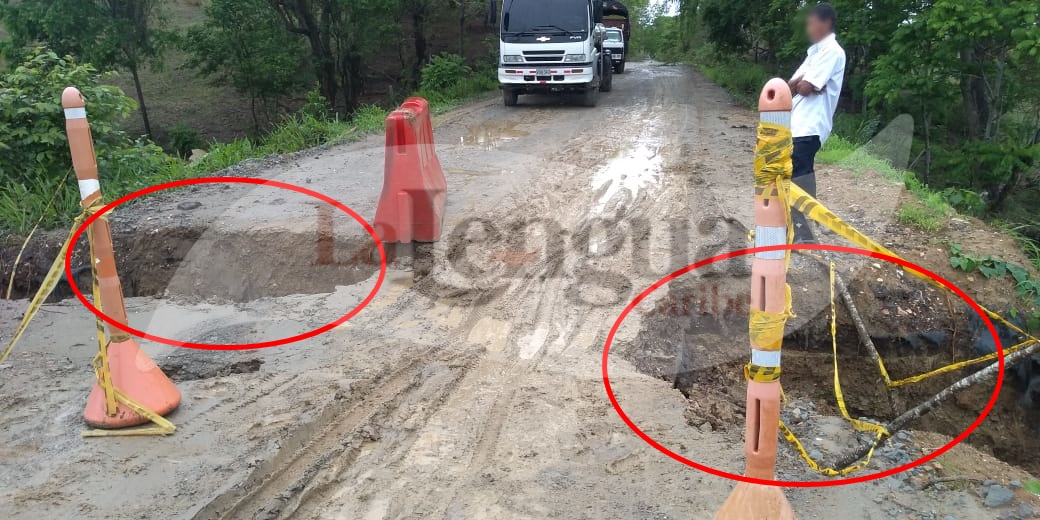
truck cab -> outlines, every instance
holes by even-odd
[[[626,43],[624,33],[621,29],[615,28],[607,28],[603,45],[604,49],[610,52],[614,73],[623,74],[625,69],[626,59]]]
[[[602,0],[505,0],[502,11],[498,76],[506,106],[515,106],[521,94],[580,94],[585,105],[596,106],[600,92],[610,91],[612,84],[612,65],[609,54],[602,49],[606,30],[602,23]]]

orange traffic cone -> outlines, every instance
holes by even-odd
[[[111,343],[108,347],[108,360],[112,387],[135,401],[140,406],[160,416],[167,415],[178,407],[181,399],[180,392],[149,356],[142,351],[132,338],[118,343]],[[88,398],[84,414],[85,422],[92,427],[106,429],[118,429],[149,423],[151,419],[135,411],[122,402],[117,402],[115,414],[109,415],[105,389],[96,382]]]
[[[750,331],[751,361],[745,370],[749,377],[747,394],[745,447],[746,455],[746,475],[755,479],[774,480],[777,451],[781,394],[780,381],[780,352],[786,320],[790,314],[786,274],[789,250],[756,254],[752,266],[752,283]],[[792,97],[788,84],[781,79],[772,79],[764,88],[759,103],[761,114],[755,160],[755,195],[756,247],[787,245],[790,216],[783,198],[792,174],[790,115],[792,108]],[[716,520],[795,520],[795,514],[780,487],[740,482],[716,515]]]
[[[173,425],[161,417],[173,411],[180,403],[181,395],[173,383],[125,332],[108,326],[108,333],[111,343],[107,344],[99,327],[100,352],[95,362],[97,379],[84,412],[85,421],[93,427],[109,429],[124,428],[154,422],[161,427],[157,430],[147,430],[142,433],[172,433]],[[77,176],[82,205],[88,214],[96,212],[102,206],[96,159],[83,97],[76,88],[70,87],[63,92],[62,103],[65,112],[67,133],[74,169]],[[113,319],[122,324],[128,323],[121,286],[116,268],[110,228],[107,219],[99,218],[92,223],[88,231],[95,284],[94,289],[95,305]]]

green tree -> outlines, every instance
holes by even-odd
[[[134,82],[145,132],[151,137],[152,131],[140,77],[141,70],[146,66],[160,66],[169,34],[162,30],[164,22],[161,12],[162,0],[3,0],[4,4],[0,7],[0,17],[11,38],[7,46],[7,55],[37,43],[44,43],[60,55],[71,55],[102,69],[119,68],[129,71]]]
[[[257,102],[282,97],[301,90],[313,81],[308,53],[298,38],[284,29],[282,20],[266,0],[213,0],[205,9],[206,21],[190,29],[183,40],[184,50],[190,54],[186,66],[197,70],[217,84],[230,86],[249,97],[254,128],[260,129],[257,113]]]
[[[105,77],[90,66],[78,63],[71,57],[62,57],[50,50],[39,48],[33,50],[10,71],[0,76],[0,206],[22,204],[26,218],[31,220],[30,211],[43,211],[29,206],[32,193],[50,194],[65,188],[58,184],[71,167],[63,112],[60,100],[63,89],[76,84],[88,101],[88,111],[100,165],[112,158],[113,152],[132,146],[131,140],[119,128],[122,120],[136,108],[135,102],[116,87],[101,85]],[[60,217],[76,205],[75,191],[66,190],[56,209],[52,208],[46,220],[49,224],[60,223]],[[4,227],[23,227],[22,223],[5,223]]]
[[[364,88],[367,61],[376,51],[383,50],[393,39],[401,36],[400,26],[393,23],[393,13],[398,10],[400,0],[268,0],[288,31],[305,39],[311,56],[311,63],[322,95],[339,114],[348,115],[357,108]]]

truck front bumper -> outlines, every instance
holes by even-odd
[[[595,79],[595,72],[593,64],[557,64],[537,66],[530,64],[518,64],[499,67],[498,72],[499,83],[502,88],[508,88],[526,91],[574,90],[588,87]]]

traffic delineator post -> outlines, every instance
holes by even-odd
[[[790,289],[785,281],[790,251],[756,253],[752,265],[751,310],[749,328],[751,360],[744,370],[748,378],[745,443],[746,463],[745,476],[761,480],[774,480],[781,406],[780,363],[784,326],[791,313]],[[775,77],[766,84],[759,101],[761,115],[755,158],[755,234],[756,248],[789,244],[791,237],[790,210],[786,196],[792,173],[791,155],[793,146],[790,125],[792,95],[786,82]],[[716,516],[716,520],[793,520],[795,515],[781,488],[776,486],[739,482]]]
[[[389,243],[434,242],[441,236],[446,199],[446,180],[435,149],[430,104],[423,98],[413,97],[404,102],[401,107],[390,114],[386,121],[386,138],[384,182],[373,224],[381,241]]]
[[[128,334],[112,326],[103,327],[99,318],[97,324],[99,352],[94,361],[96,382],[88,398],[84,413],[85,422],[94,428],[117,429],[138,426],[151,422],[156,424],[155,428],[138,429],[121,432],[85,432],[84,436],[171,434],[175,427],[163,417],[179,407],[181,394],[174,384]],[[61,94],[73,167],[77,177],[82,206],[87,215],[95,214],[103,205],[95,153],[84,100],[78,89],[70,86]],[[95,220],[87,230],[93,279],[94,305],[119,324],[128,324],[125,303],[116,267],[111,231],[107,219],[103,217]]]

